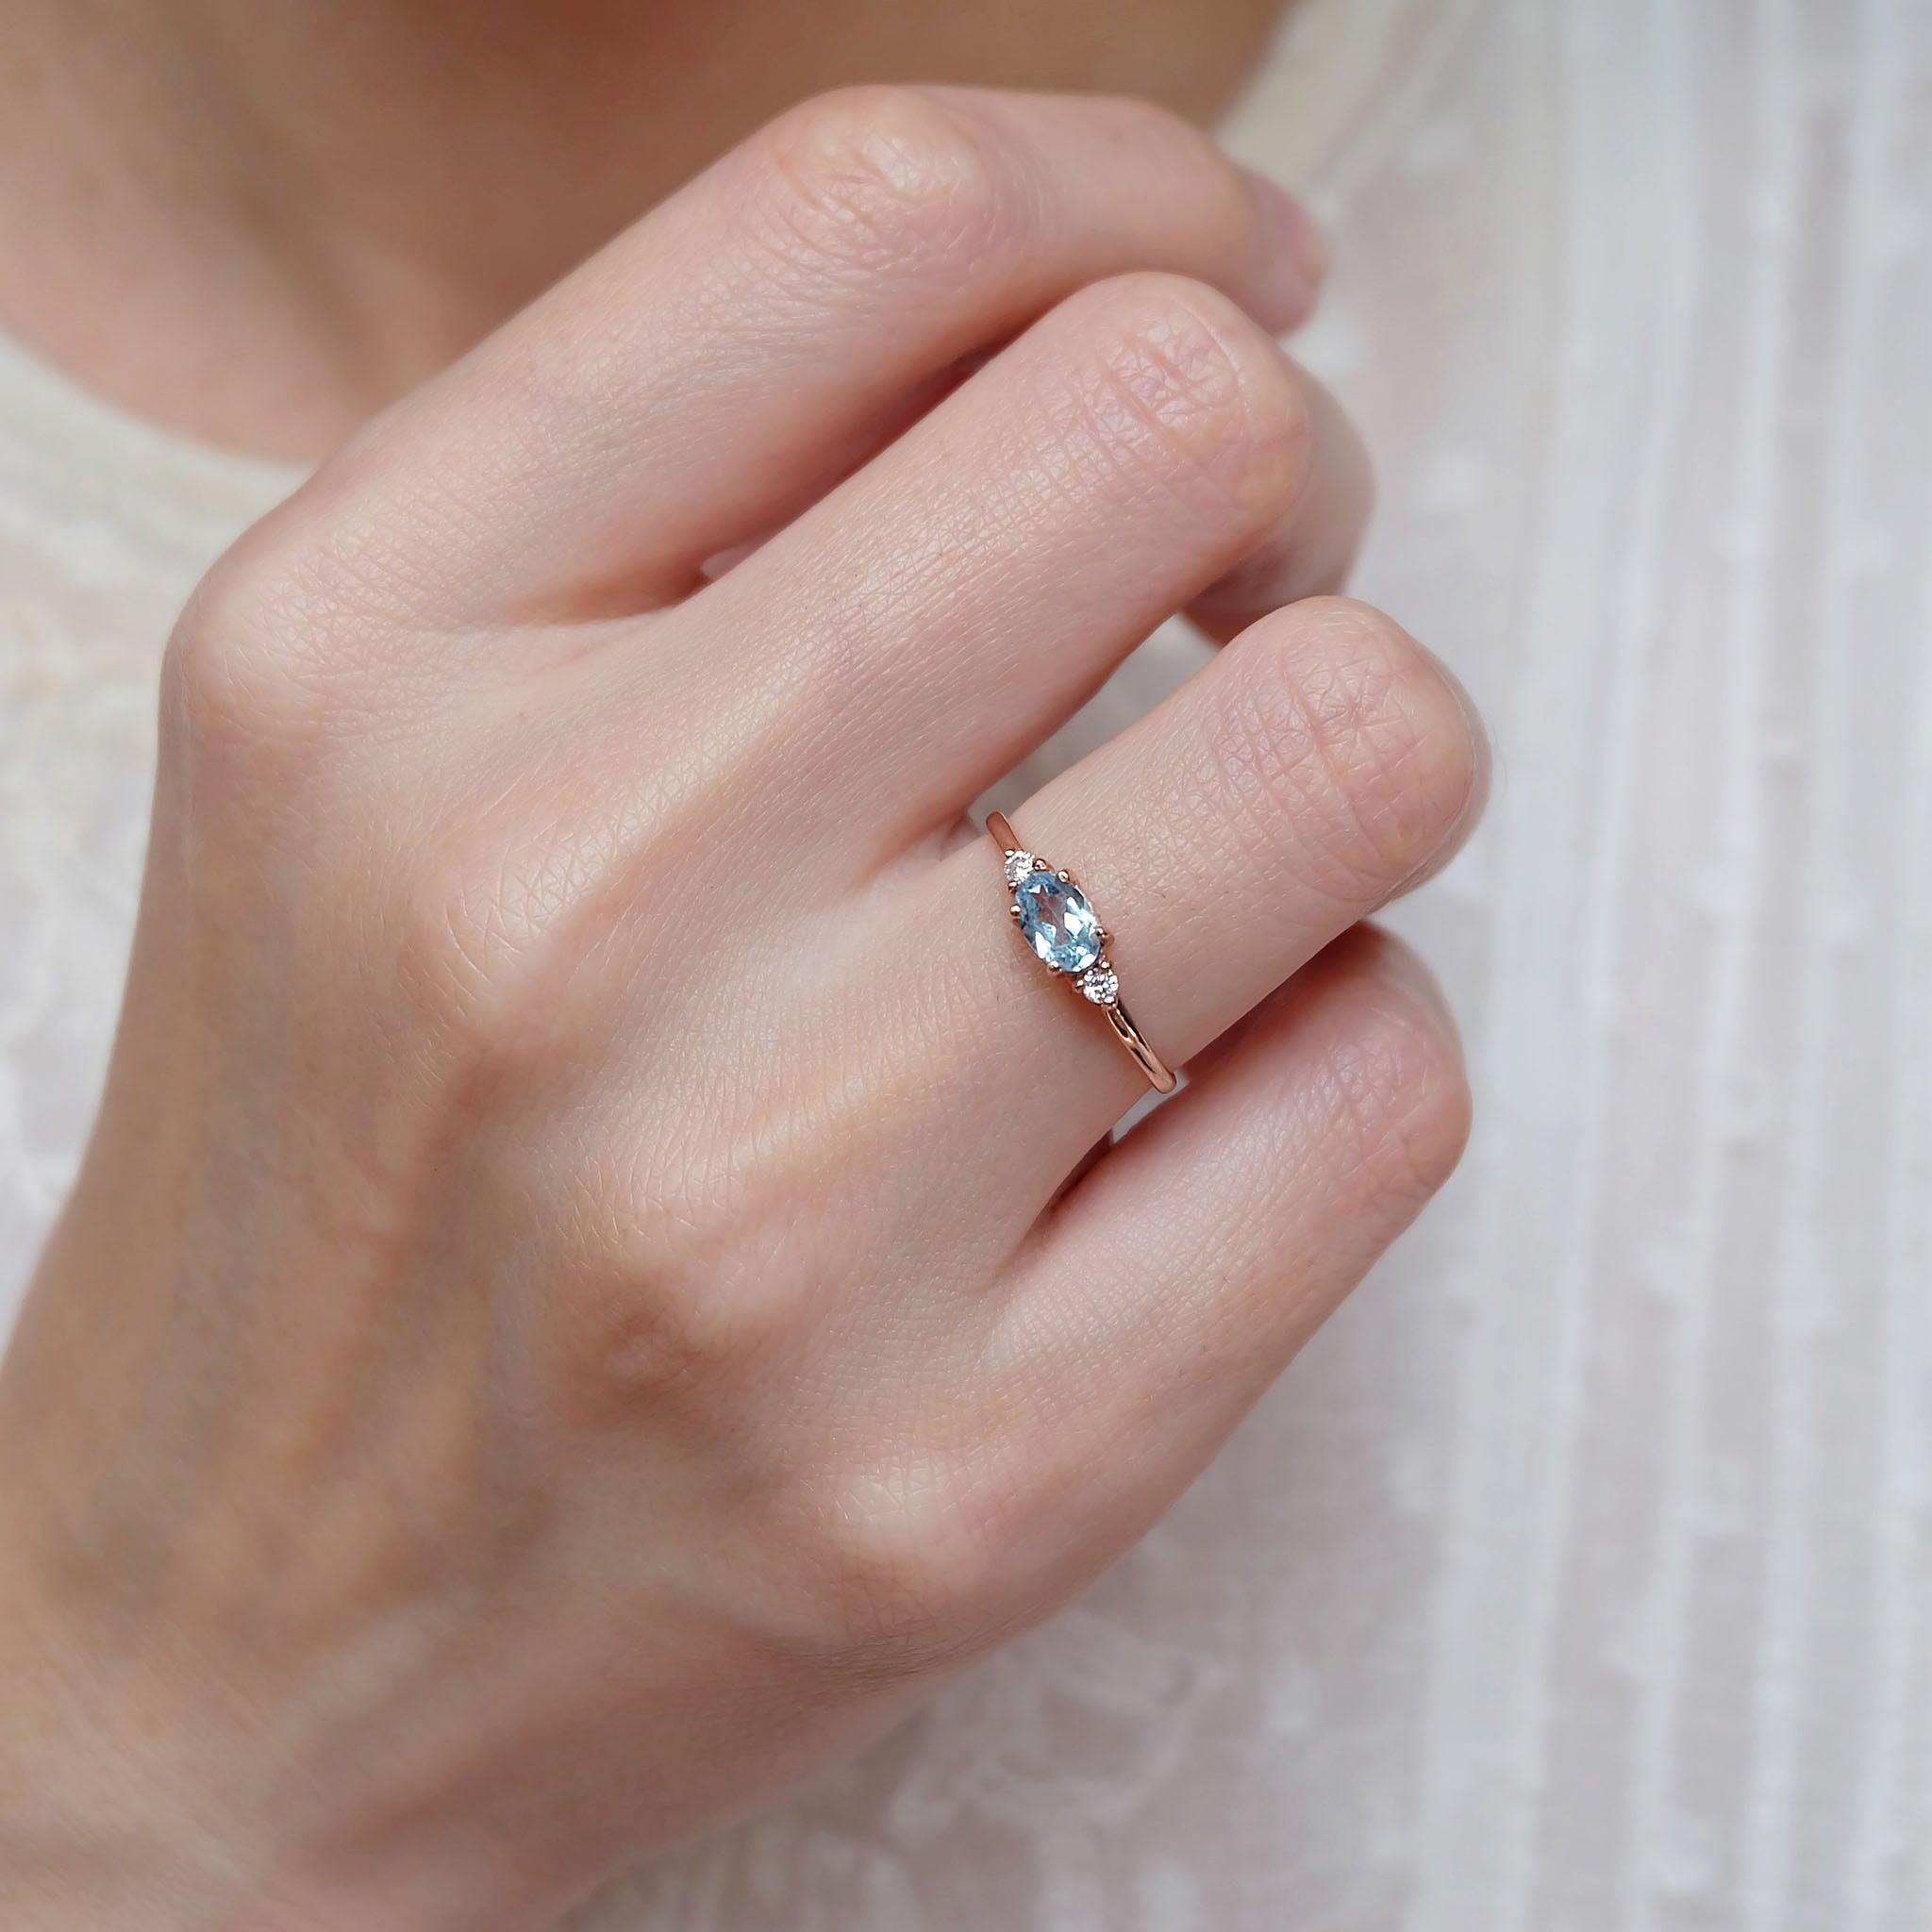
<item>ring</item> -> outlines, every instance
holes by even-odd
[[[1035,956],[1055,974],[1070,977],[1083,997],[1105,1013],[1112,1030],[1157,1092],[1173,1091],[1177,1079],[1146,1041],[1119,998],[1119,979],[1106,951],[1109,937],[1086,895],[1067,871],[1053,868],[1022,846],[1006,816],[996,811],[988,815],[985,827],[1002,855],[1005,877],[1014,895],[1008,909]]]

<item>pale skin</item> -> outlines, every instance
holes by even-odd
[[[456,364],[379,414],[211,573],[167,650],[153,840],[125,1016],[97,1131],[0,1378],[0,1909],[9,1929],[540,1927],[621,1864],[755,1807],[1061,1603],[1148,1527],[1456,1163],[1470,1108],[1452,1024],[1424,968],[1362,920],[1450,858],[1481,805],[1482,735],[1454,680],[1391,617],[1336,595],[1367,507],[1362,457],[1340,409],[1275,344],[1310,308],[1322,263],[1307,219],[1165,109],[1115,100],[885,86],[822,95],[770,123]],[[1139,1024],[1190,1081],[1177,1099],[1089,1162],[1145,1083],[1110,1035],[1015,939],[997,857],[964,809],[1178,609],[1228,645],[1167,703],[1013,810],[1020,835],[1092,891]]]

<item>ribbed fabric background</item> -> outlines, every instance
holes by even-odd
[[[1480,1107],[1476,1142],[1451,1192],[1297,1366],[1170,1521],[1070,1613],[970,1677],[883,1747],[777,1812],[622,1885],[584,1919],[600,1932],[1919,1932],[1932,1928],[1932,5],[1894,0],[1313,0],[1233,126],[1240,150],[1309,182],[1339,243],[1329,305],[1302,348],[1369,425],[1385,500],[1359,584],[1452,660],[1494,719],[1501,774],[1489,825],[1451,874],[1394,917],[1440,964],[1466,1021]],[[105,1046],[138,860],[154,665],[173,608],[217,542],[287,479],[165,444],[14,358],[0,360],[0,1232],[18,1277],[70,1169]],[[1077,746],[1189,666],[1193,646],[1164,638],[1141,656],[1058,749]]]

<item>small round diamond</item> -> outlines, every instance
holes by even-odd
[[[1008,854],[1005,860],[1005,876],[1009,885],[1017,886],[1025,877],[1038,868],[1039,862],[1031,853],[1020,851]]]
[[[1085,971],[1078,982],[1081,992],[1090,1002],[1101,1006],[1116,1005],[1118,994],[1118,978],[1112,968],[1103,965],[1096,965]]]

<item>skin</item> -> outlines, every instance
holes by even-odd
[[[1309,308],[1320,262],[1304,217],[1167,112],[1120,101],[868,88],[785,113],[447,371],[378,416],[210,574],[167,651],[153,840],[124,1019],[98,1128],[0,1376],[0,1907],[9,1928],[496,1928],[547,1924],[620,1862],[734,1816],[884,1726],[958,1669],[1054,1608],[1145,1529],[1456,1162],[1469,1109],[1453,1028],[1423,968],[1361,919],[1445,862],[1480,808],[1482,737],[1453,680],[1388,616],[1333,595],[1367,507],[1362,458],[1339,409],[1274,344]],[[1105,1026],[1015,941],[996,855],[961,814],[977,792],[1053,731],[1158,621],[1185,607],[1231,644],[1169,701],[1014,810],[1021,834],[1091,891],[1141,1025],[1191,1082],[1130,1136],[1091,1156],[1144,1087]]]
[[[813,92],[850,83],[925,81],[1145,95],[1200,121],[1224,108],[1266,43],[1284,0],[732,0],[728,6],[669,0],[366,0],[266,7],[258,0],[5,0],[0,109],[0,325],[130,408],[221,443],[305,458],[325,455],[371,414],[446,365],[762,123]]]

